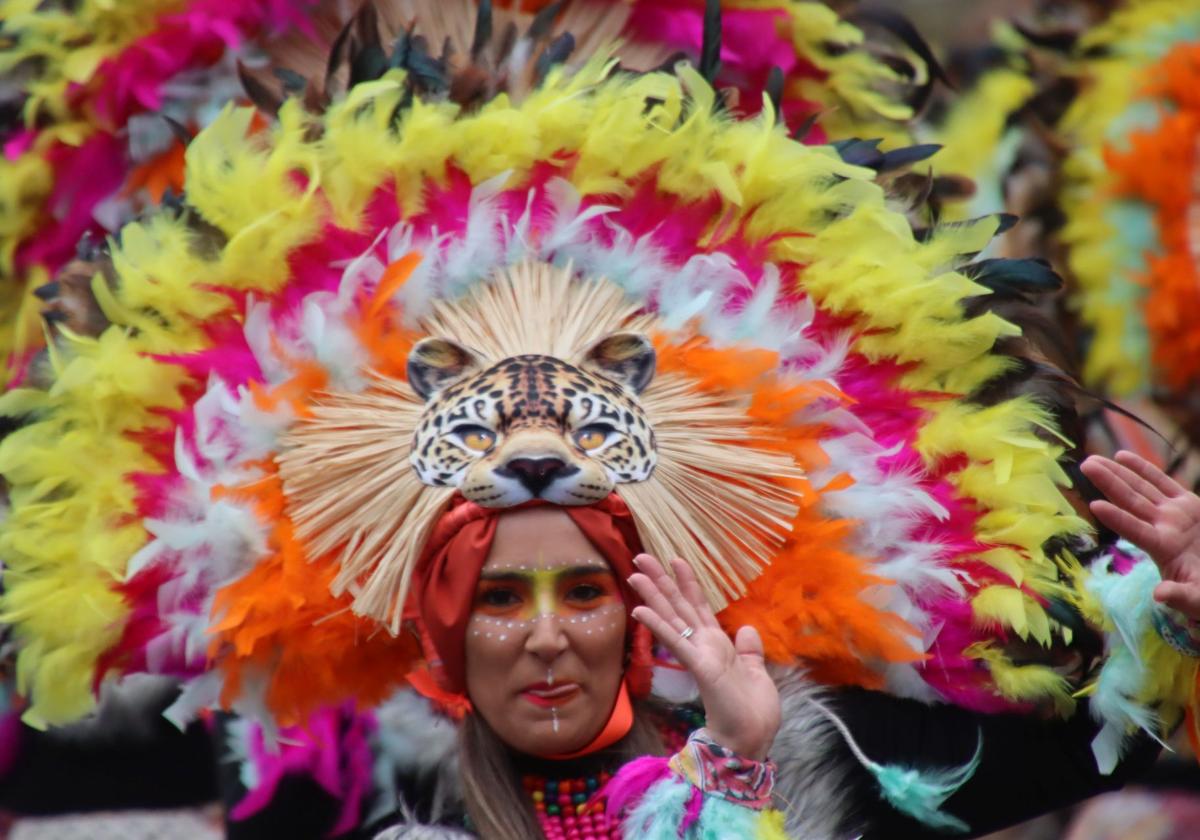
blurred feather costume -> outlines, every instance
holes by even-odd
[[[0,398],[0,411],[21,425],[0,443],[0,473],[10,485],[11,510],[0,531],[5,568],[3,613],[21,644],[17,673],[32,723],[67,722],[90,709],[95,685],[109,676],[146,671],[177,676],[186,686],[172,713],[180,721],[218,705],[270,724],[299,725],[346,702],[364,709],[411,693],[427,664],[406,620],[409,581],[430,526],[456,494],[502,506],[579,484],[494,480],[523,450],[510,454],[485,375],[533,358],[588,385],[589,407],[570,396],[557,427],[564,458],[628,504],[647,550],[689,560],[726,627],[757,626],[773,663],[828,685],[858,685],[981,711],[1072,710],[1078,690],[1092,691],[1105,726],[1096,756],[1114,764],[1123,738],[1138,726],[1153,731],[1194,701],[1196,666],[1161,643],[1135,604],[1148,597],[1146,564],[1097,554],[1065,494],[1064,440],[1038,379],[1022,361],[1021,329],[990,309],[1031,292],[1035,268],[1012,260],[972,261],[1004,223],[992,216],[915,230],[878,181],[890,158],[870,143],[807,146],[791,138],[770,95],[748,104],[718,89],[720,42],[710,21],[698,63],[631,71],[602,44],[576,57],[555,16],[484,8],[438,18],[421,5],[396,25],[370,9],[336,27],[326,72],[316,77],[286,44],[275,79],[243,74],[259,108],[228,106],[185,149],[185,198],[125,226],[97,256],[101,269],[86,287],[104,324],[90,334],[63,329],[47,351],[48,387],[16,387]],[[430,429],[470,387],[474,425],[491,435],[496,463]],[[593,456],[571,441],[600,415],[606,444]],[[493,497],[468,480],[491,470]]]
[[[1200,410],[1195,399],[1199,334],[1191,315],[1200,304],[1188,232],[1192,166],[1194,51],[1200,19],[1196,5],[1140,0],[1115,4],[1082,2],[1045,5],[1035,24],[997,25],[994,42],[960,61],[973,78],[963,96],[950,103],[932,136],[948,148],[937,164],[970,176],[978,188],[968,206],[972,212],[1009,211],[1023,221],[992,254],[1040,254],[1067,277],[1067,292],[1055,314],[1070,354],[1078,356],[1082,382],[1105,397],[1130,401],[1160,428],[1177,427],[1184,450],[1200,443]],[[1114,415],[1105,433],[1165,464],[1183,458],[1123,430],[1124,421]]]
[[[1064,116],[1061,129],[1072,150],[1065,164],[1062,205],[1067,218],[1061,236],[1072,274],[1079,283],[1078,307],[1092,337],[1084,371],[1088,380],[1121,396],[1149,396],[1165,409],[1186,433],[1192,446],[1200,445],[1200,332],[1193,314],[1200,310],[1200,289],[1191,223],[1196,167],[1197,117],[1194,93],[1200,32],[1200,10],[1189,4],[1137,2],[1126,5],[1081,38],[1081,93]]]

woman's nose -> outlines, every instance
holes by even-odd
[[[564,651],[568,644],[567,639],[558,616],[553,614],[545,614],[534,619],[533,628],[526,640],[525,648],[529,652],[547,661],[551,661]]]

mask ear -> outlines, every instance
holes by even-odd
[[[409,384],[420,397],[427,401],[452,383],[483,369],[483,362],[475,352],[452,341],[441,338],[426,338],[415,344],[410,352],[407,363],[407,375]]]
[[[656,355],[653,345],[643,334],[623,332],[609,335],[592,345],[583,355],[583,365],[624,386],[634,393],[641,393],[653,379],[656,365]]]

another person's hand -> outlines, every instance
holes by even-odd
[[[1193,620],[1200,620],[1200,497],[1187,490],[1151,463],[1130,451],[1117,452],[1114,460],[1099,456],[1091,456],[1082,463],[1082,471],[1108,499],[1090,502],[1090,509],[1099,521],[1146,552],[1160,569],[1162,580],[1153,592],[1156,600],[1183,613]]]
[[[644,603],[633,610],[633,617],[649,628],[655,636],[696,679],[706,714],[706,729],[715,741],[738,755],[755,760],[764,760],[780,726],[781,712],[778,690],[765,669],[762,641],[757,631],[749,626],[741,627],[733,642],[719,624],[688,564],[679,558],[673,561],[674,581],[658,561],[649,555],[641,555],[634,560],[641,572],[631,576],[630,582]]]

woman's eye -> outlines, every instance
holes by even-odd
[[[470,425],[456,427],[453,431],[467,448],[476,451],[485,451],[493,446],[496,439],[495,433],[481,426]]]
[[[576,602],[586,602],[594,600],[601,597],[606,594],[604,589],[594,584],[579,584],[574,586],[568,591],[567,596],[568,600]]]
[[[515,606],[520,603],[520,599],[517,593],[511,589],[497,588],[485,590],[480,596],[480,602],[486,606],[499,608]]]
[[[597,449],[606,442],[610,434],[614,431],[612,427],[604,424],[592,424],[582,428],[575,433],[575,441],[580,448],[586,451]]]

